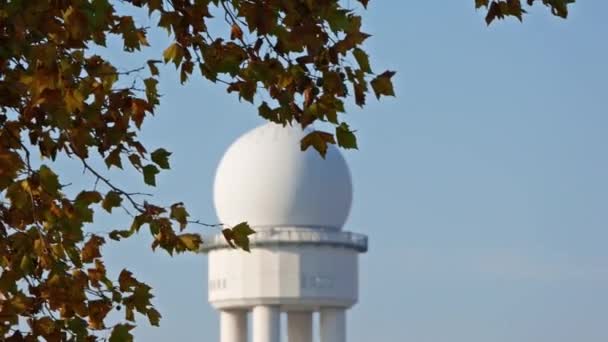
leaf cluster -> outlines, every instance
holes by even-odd
[[[516,17],[519,21],[523,21],[523,16],[527,11],[523,8],[520,0],[475,0],[476,8],[484,7],[488,9],[485,20],[488,25],[497,19],[504,19],[509,16]],[[575,3],[575,0],[526,0],[527,5],[531,6],[535,3],[540,2],[551,10],[551,13],[556,16],[563,18],[567,18],[568,14],[568,5]]]

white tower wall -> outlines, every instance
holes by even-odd
[[[357,251],[340,247],[324,246],[282,246],[279,245],[252,249],[251,253],[229,249],[220,249],[209,252],[209,302],[218,309],[252,307],[256,305],[281,305],[286,309],[317,308],[323,306],[350,307],[357,302],[358,266]]]

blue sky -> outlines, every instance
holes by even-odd
[[[349,312],[349,342],[367,342],[382,336],[383,341],[541,342],[608,341],[608,48],[607,1],[577,1],[567,22],[553,17],[538,5],[522,24],[512,20],[486,27],[482,12],[475,12],[472,0],[457,1],[372,1],[364,15],[365,31],[373,34],[366,45],[376,71],[397,70],[394,80],[397,97],[378,102],[370,97],[364,110],[351,105],[345,118],[358,133],[360,150],[345,152],[352,171],[355,190],[354,207],[345,229],[370,235],[370,251],[360,258],[360,303]],[[144,125],[143,137],[151,148],[162,146],[173,152],[171,171],[160,174],[157,189],[145,189],[136,173],[109,173],[122,187],[152,191],[163,202],[185,201],[193,217],[215,223],[211,189],[215,168],[227,146],[241,134],[261,123],[254,106],[240,102],[222,87],[197,78],[182,87],[171,65],[161,70],[162,103],[156,117]],[[125,266],[155,288],[157,306],[164,316],[160,328],[152,328],[143,320],[134,333],[140,341],[217,341],[218,317],[206,300],[206,258],[201,255],[169,257],[163,253],[151,253],[149,236],[144,235],[106,248],[107,266],[116,273]],[[152,47],[138,58],[119,57],[125,68],[142,65],[143,58],[158,58],[168,42],[164,32],[156,32],[151,38]],[[101,215],[93,231],[104,231],[129,226],[128,219],[120,215]],[[63,161],[63,171],[78,182],[92,186],[93,180],[82,176],[78,163]],[[110,48],[103,53],[120,56]]]

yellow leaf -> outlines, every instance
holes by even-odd
[[[82,111],[82,110],[84,106],[84,98],[82,94],[77,90],[73,89],[68,89],[70,90],[67,90],[64,97],[66,108],[68,112],[73,112],[76,110]]]

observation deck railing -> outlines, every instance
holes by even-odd
[[[360,252],[366,252],[368,248],[368,239],[366,235],[351,232],[347,232],[335,230],[311,229],[280,227],[258,229],[255,234],[250,235],[250,244],[252,247],[259,246],[282,245],[320,245],[341,247],[354,249]],[[222,234],[217,234],[205,239],[200,251],[204,253],[215,249],[230,248],[225,238]]]

